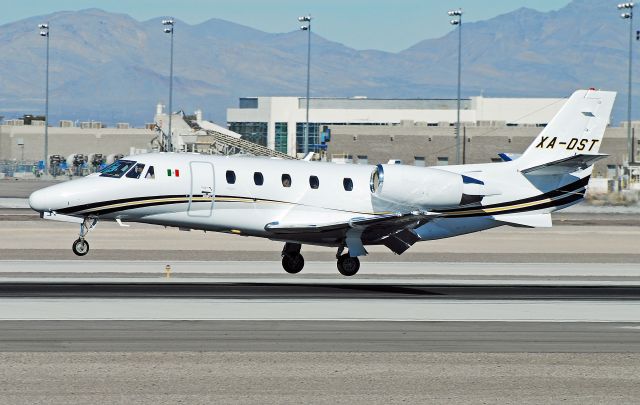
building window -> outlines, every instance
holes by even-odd
[[[414,156],[414,164],[415,166],[424,167],[425,165],[425,157],[423,156]]]
[[[437,157],[437,165],[440,166],[448,165],[449,163],[449,158],[447,157]]]
[[[366,155],[359,155],[357,156],[358,160],[357,162],[358,164],[362,164],[364,165],[368,164],[368,156]]]
[[[281,180],[283,187],[291,187],[291,182],[292,184],[291,177],[289,174],[282,174],[281,179]]]
[[[284,122],[275,122],[275,150],[279,152],[286,153],[288,152],[288,123]]]
[[[309,122],[309,135],[308,139],[309,151],[317,151],[319,143],[319,129],[322,124],[318,123],[313,123]],[[304,153],[304,134],[306,123],[296,123],[296,153]]]
[[[268,128],[268,122],[230,122],[228,125],[229,130],[240,134],[242,139],[264,146],[268,145],[267,144]]]
[[[343,186],[346,191],[352,191],[353,189],[353,182],[351,178],[344,178],[343,181]]]
[[[239,108],[242,109],[257,109],[258,107],[258,99],[256,98],[240,98],[239,101]]]
[[[254,172],[254,181],[255,185],[260,186],[262,186],[264,182],[264,178],[262,173],[258,172]]]
[[[319,187],[319,178],[316,176],[310,176],[309,179],[309,183],[311,188],[314,189],[318,189]]]
[[[236,175],[234,171],[228,170],[226,172],[226,180],[228,184],[235,184],[236,180]]]

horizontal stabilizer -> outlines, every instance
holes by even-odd
[[[514,160],[523,155],[521,154],[513,153],[509,153],[501,152],[503,153],[498,153],[498,156],[505,162]]]
[[[514,214],[496,215],[494,219],[501,222],[504,222],[505,224],[517,227],[538,228],[547,228],[552,227],[552,223],[551,214],[545,213],[547,214],[528,214],[530,215],[522,214],[518,215]]]
[[[521,170],[522,174],[537,175],[551,175],[568,174],[579,170],[583,170],[594,164],[597,161],[607,157],[609,155],[598,153],[596,154],[579,154],[534,166],[522,169]]]

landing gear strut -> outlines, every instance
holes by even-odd
[[[86,217],[80,226],[79,238],[73,242],[72,247],[72,251],[78,256],[82,256],[86,255],[89,251],[89,243],[85,239],[85,237],[91,229],[92,229],[96,226],[98,221],[97,218],[92,218]]]
[[[300,244],[292,243],[286,243],[283,249],[282,254],[282,265],[284,269],[287,273],[294,274],[299,273],[303,269],[304,265],[304,257],[300,254],[301,246]]]

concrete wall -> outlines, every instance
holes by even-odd
[[[133,128],[127,129],[104,128],[98,129],[92,129],[49,127],[49,155],[59,154],[65,156],[75,153],[81,153],[87,155],[94,153],[101,153],[105,155],[120,153],[125,155],[130,153],[131,148],[151,150],[150,142],[155,136],[155,132],[150,130]],[[24,160],[29,161],[42,160],[44,152],[44,127],[26,126],[14,126],[0,125],[0,160],[22,160],[22,149],[18,144],[18,140],[22,139],[24,143]]]
[[[309,122],[316,123],[398,124],[404,121],[411,121],[433,125],[454,123],[457,119],[457,111],[455,107],[455,100],[447,100],[446,106],[437,106],[437,100],[389,100],[367,99],[315,99],[310,100]],[[563,105],[566,99],[535,98],[495,98],[473,97],[469,100],[463,100],[466,107],[460,111],[460,121],[481,125],[485,121],[494,121],[524,125],[547,124]],[[295,97],[257,97],[259,108],[227,108],[227,122],[268,122],[268,146],[273,148],[275,136],[275,122],[288,122],[288,154],[295,154],[295,141],[296,123],[306,122],[306,100]],[[433,108],[425,108],[428,104],[433,104]]]
[[[438,164],[438,157],[447,157],[450,164],[455,164],[456,157],[455,138],[455,129],[451,127],[387,126],[359,126],[331,126],[332,137],[327,150],[328,156],[345,154],[352,155],[355,163],[358,155],[367,156],[369,164],[385,163],[391,159],[400,159],[406,164],[413,165],[417,157],[424,157],[426,166]],[[464,163],[486,163],[498,158],[498,152],[522,153],[542,129],[534,127],[496,127],[490,128],[469,127],[464,129]],[[595,174],[606,175],[606,165],[621,165],[626,159],[626,131],[623,127],[607,128],[600,152],[612,155],[596,164]],[[636,160],[640,160],[640,137],[636,136],[635,145]]]

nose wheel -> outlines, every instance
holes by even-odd
[[[85,236],[97,225],[98,219],[86,217],[80,226],[79,238],[74,241],[72,245],[72,250],[74,254],[78,256],[82,256],[86,255],[89,251],[89,243],[85,240]]]
[[[78,238],[78,239],[74,241],[72,247],[72,251],[78,256],[83,256],[87,254],[89,250],[89,244],[86,240],[82,238]]]

